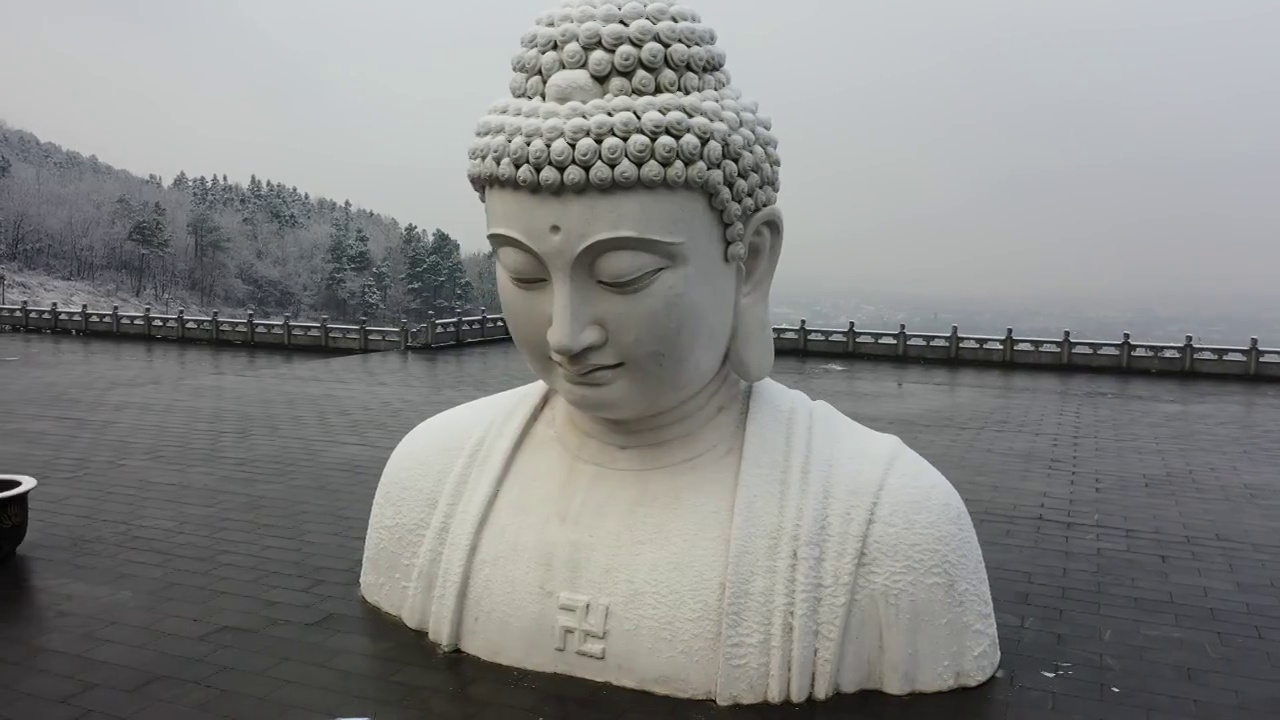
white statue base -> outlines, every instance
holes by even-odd
[[[677,697],[713,699],[722,704],[800,701],[868,689],[895,694],[934,692],[981,684],[995,672],[1000,656],[985,567],[965,505],[943,476],[895,437],[869,430],[806,395],[766,380],[752,386],[741,412],[725,413],[731,440],[696,458],[680,458],[681,448],[595,455],[570,433],[558,432],[560,399],[541,382],[459,406],[422,423],[397,446],[379,483],[369,528],[361,584],[365,599],[443,646],[506,665],[591,679]],[[716,473],[720,458],[742,453],[737,473]]]

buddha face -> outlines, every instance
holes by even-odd
[[[733,333],[743,266],[727,261],[723,223],[702,192],[667,188],[552,195],[498,187],[489,189],[486,200],[489,239],[496,253],[498,289],[511,336],[536,374],[576,409],[607,420],[634,420],[653,416],[674,408],[708,384],[724,365]]]

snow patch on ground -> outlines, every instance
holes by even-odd
[[[4,305],[16,306],[26,299],[32,307],[47,307],[55,301],[63,309],[78,309],[84,303],[93,311],[109,311],[113,305],[119,305],[120,312],[141,312],[149,304],[155,314],[176,314],[179,308],[185,308],[186,315],[208,317],[215,306],[205,306],[188,297],[176,295],[171,298],[135,297],[125,285],[117,287],[112,284],[95,285],[86,281],[68,280],[30,271],[16,271],[5,269]],[[217,308],[223,317],[245,317],[248,308]]]

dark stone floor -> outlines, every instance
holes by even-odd
[[[1001,673],[982,689],[906,699],[864,693],[813,706],[728,709],[496,667],[458,654],[442,655],[411,632],[362,607],[356,588],[363,532],[378,472],[395,442],[418,421],[451,405],[526,381],[526,371],[510,345],[416,354],[391,353],[343,357],[43,335],[0,334],[0,469],[39,478],[32,500],[33,527],[17,558],[0,568],[0,717],[16,720],[238,718],[770,718],[1021,719],[1054,718],[1280,718],[1280,387],[1233,382],[782,359],[775,375],[872,426],[899,434],[950,477],[973,513],[991,576],[1004,654]]]

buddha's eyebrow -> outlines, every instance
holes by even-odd
[[[507,245],[512,245],[528,252],[536,256],[537,254],[529,245],[509,231],[503,231],[495,230],[488,233],[487,237],[490,242]]]
[[[684,240],[673,238],[664,238],[632,233],[622,233],[610,232],[590,238],[583,244],[584,248],[600,243],[624,243],[628,241],[648,242],[671,246],[676,246],[684,244]]]

